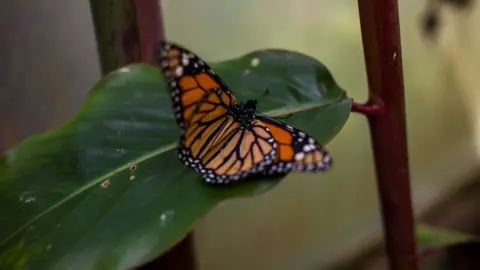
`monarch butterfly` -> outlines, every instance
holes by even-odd
[[[156,57],[170,89],[176,121],[181,129],[181,136],[177,151],[178,157],[187,167],[191,167],[203,175],[203,179],[209,184],[228,184],[251,176],[266,175],[279,175],[294,171],[301,172],[314,172],[325,171],[332,167],[332,161],[328,153],[314,138],[299,130],[277,120],[257,113],[256,110],[257,100],[250,100],[238,102],[221,78],[201,59],[190,51],[177,44],[169,42],[160,42],[156,48]]]

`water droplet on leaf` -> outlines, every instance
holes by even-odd
[[[19,196],[19,200],[24,203],[29,204],[34,203],[36,200],[37,199],[35,195],[37,193],[34,191],[25,191]]]
[[[167,210],[161,214],[159,218],[160,222],[160,226],[166,226],[169,221],[174,217],[175,213],[175,211],[171,210]]]

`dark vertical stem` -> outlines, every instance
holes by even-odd
[[[135,12],[138,35],[140,55],[139,56],[141,62],[145,62],[153,65],[157,65],[157,62],[155,58],[155,46],[159,40],[163,40],[165,38],[162,14],[160,0],[130,0],[133,4]]]
[[[154,54],[154,47],[157,42],[165,37],[160,9],[159,1],[155,0],[90,0],[90,3],[96,36],[101,68],[104,74],[131,63],[143,62],[156,65]]]
[[[191,233],[172,249],[162,255],[158,257],[154,260],[136,269],[140,270],[155,270],[159,269],[172,270],[196,270],[195,252],[193,238],[193,234]]]
[[[157,65],[154,55],[154,47],[157,42],[164,39],[164,31],[160,0],[90,0],[90,4],[95,31],[102,73],[104,74],[129,64],[141,62]],[[169,251],[151,262],[141,267],[141,269],[167,269],[192,270],[196,268],[193,239],[191,232],[187,237]]]
[[[375,115],[367,115],[369,121],[376,167],[377,181],[382,210],[386,250],[389,258],[390,270],[418,269],[415,253],[414,225],[410,191],[405,118],[405,108],[402,67],[402,59],[398,13],[398,5],[396,0],[358,0],[363,43],[369,87],[369,103],[382,106],[382,113]]]

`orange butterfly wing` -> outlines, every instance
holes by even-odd
[[[176,119],[183,133],[187,124],[196,108],[196,105],[214,89],[222,89],[229,98],[228,106],[230,106],[236,103],[235,97],[230,92],[224,83],[204,61],[188,50],[176,44],[168,42],[160,42],[156,49],[156,55],[163,73],[171,90],[171,96]]]
[[[178,157],[185,165],[193,168],[202,174],[206,182],[213,183],[225,184],[245,178],[250,175],[263,171],[264,167],[271,163],[275,155],[275,142],[265,125],[260,121],[252,119],[250,129],[245,129],[239,122],[235,120],[235,116],[229,113],[229,109],[237,103],[235,98],[228,89],[224,82],[218,77],[204,61],[186,49],[173,43],[163,42],[157,48],[157,55],[163,72],[170,88],[176,120],[183,131],[178,149]]]
[[[181,140],[179,148],[179,158],[186,165],[194,168],[202,174],[206,182],[224,184],[240,180],[256,173],[263,171],[264,167],[271,163],[275,155],[275,142],[268,130],[262,122],[257,120],[252,120],[249,129],[243,127],[241,123],[235,120],[235,117],[229,114],[222,101],[226,99],[222,91],[216,91],[209,94],[207,98],[200,102],[189,123]],[[216,107],[211,107],[215,104],[223,104]]]
[[[284,174],[291,172],[315,172],[326,171],[332,167],[332,160],[329,154],[314,138],[299,130],[281,122],[266,116],[257,116],[256,119],[260,120],[269,130],[273,137],[277,145],[275,159],[270,165],[266,167],[262,173],[267,175]]]

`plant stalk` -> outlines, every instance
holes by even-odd
[[[362,114],[366,116],[371,115],[377,115],[382,113],[383,111],[383,107],[379,105],[375,104],[362,104],[354,102],[352,105],[351,110],[351,112],[354,112]]]
[[[155,60],[154,49],[157,42],[165,38],[164,31],[160,0],[90,0],[90,3],[102,73],[105,74],[129,64],[142,62],[157,66],[157,61]],[[179,243],[169,251],[152,261],[140,267],[140,269],[168,269],[191,270],[196,269],[193,238],[192,233],[190,233]]]
[[[414,270],[418,269],[415,244],[414,227],[409,178],[406,131],[405,109],[400,32],[398,13],[398,5],[396,0],[358,0],[362,36],[369,88],[369,104],[376,104],[382,106],[382,112],[378,114],[366,114],[369,122],[376,169],[377,182],[382,212],[385,244],[391,270]]]
[[[154,53],[154,47],[159,40],[164,38],[164,31],[159,1],[155,0],[90,0],[90,4],[96,37],[98,50],[102,72],[104,74],[129,64],[141,62],[156,65]]]

